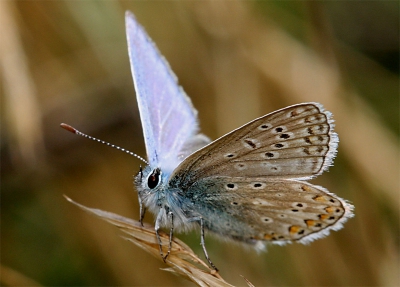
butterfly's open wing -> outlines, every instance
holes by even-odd
[[[178,84],[176,76],[174,75],[165,59],[161,56],[155,45],[143,29],[136,21],[132,13],[126,12],[126,25],[129,55],[132,72],[142,124],[148,159],[151,166],[155,167],[159,167],[165,172],[172,171],[179,163],[182,159],[178,159],[180,152],[188,141],[192,141],[198,130],[197,117],[197,112],[193,107],[190,100]]]
[[[192,211],[195,215],[199,215],[205,220],[206,228],[220,235],[251,244],[255,244],[259,241],[268,241],[278,244],[284,244],[288,242],[295,241],[306,243],[328,235],[330,230],[338,230],[346,220],[352,216],[352,206],[342,199],[322,188],[305,182],[292,180],[267,180],[263,178],[242,178],[214,176],[202,179],[187,190],[188,197],[196,199],[193,204]]]
[[[180,164],[171,177],[170,184],[184,190],[201,179],[217,175],[222,176],[250,178],[287,179],[309,179],[322,173],[331,164],[336,152],[338,140],[337,134],[333,132],[333,125],[330,113],[324,110],[320,104],[314,103],[305,103],[288,107],[263,116],[243,126],[216,140],[188,157]]]

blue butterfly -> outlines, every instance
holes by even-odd
[[[352,215],[352,206],[342,199],[322,188],[302,181],[321,174],[331,164],[336,152],[338,140],[337,134],[333,132],[333,123],[330,113],[325,111],[319,103],[308,103],[291,106],[255,120],[212,142],[205,136],[199,133],[197,113],[187,95],[177,83],[177,79],[155,45],[131,13],[126,12],[126,25],[130,62],[142,124],[148,160],[148,165],[134,178],[140,205],[140,222],[147,208],[156,215],[155,228],[160,248],[160,253],[165,261],[171,249],[173,229],[189,230],[198,224],[201,229],[201,244],[206,257],[212,267],[217,269],[208,256],[204,241],[204,229],[209,230],[223,237],[251,244],[261,248],[265,241],[280,244],[295,241],[305,243],[327,235],[331,229],[336,230]],[[170,244],[167,254],[163,255],[159,233],[161,227],[170,228]]]
[[[174,229],[187,231],[199,225],[201,232],[201,246],[210,265],[217,270],[207,254],[204,235],[205,229],[224,238],[252,245],[258,249],[263,249],[266,242],[282,245],[293,242],[307,243],[328,235],[330,230],[339,230],[348,218],[353,216],[351,204],[321,187],[304,181],[322,174],[332,163],[337,151],[338,137],[335,132],[331,113],[327,111],[318,103],[303,103],[284,108],[256,119],[212,142],[199,131],[197,113],[166,61],[160,54],[155,45],[131,13],[126,12],[126,28],[130,63],[135,87],[147,154],[147,160],[116,146],[112,146],[132,154],[146,163],[146,167],[137,174],[134,181],[138,194],[141,224],[147,208],[156,215],[155,230],[161,256],[165,261],[170,253]],[[159,234],[160,228],[168,228],[170,237],[167,254],[163,254],[161,239]],[[63,123],[62,127],[74,133],[105,143],[82,133]]]

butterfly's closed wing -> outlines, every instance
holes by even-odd
[[[225,177],[214,176],[212,177],[204,178],[192,185],[186,192],[189,198],[197,198],[193,203],[192,212],[199,214],[203,217],[207,229],[231,239],[254,244],[260,241],[268,241],[278,244],[284,244],[288,242],[295,241],[306,243],[327,235],[331,229],[338,230],[347,219],[352,216],[352,206],[342,199],[320,187],[302,181],[259,178]]]
[[[190,210],[193,215],[203,219],[206,228],[216,233],[236,240],[253,244],[269,241],[279,244],[295,241],[306,243],[326,235],[332,230],[340,229],[345,221],[352,216],[352,206],[342,199],[321,187],[301,181],[319,175],[331,164],[336,152],[338,137],[334,132],[330,113],[323,110],[322,105],[315,103],[304,103],[282,109],[255,120],[220,138],[191,155],[182,162],[171,177],[170,185],[183,190],[184,197],[190,199],[192,204]]]
[[[331,163],[336,153],[338,137],[333,131],[333,126],[329,112],[324,111],[321,105],[316,103],[305,103],[292,106],[279,110],[257,119],[243,126],[220,138],[186,158],[171,177],[171,185],[184,189],[189,187],[194,182],[214,175],[235,177],[258,178],[263,177],[285,179],[309,179],[322,173]]]
[[[197,118],[197,112],[193,107],[190,100],[186,95],[180,86],[178,86],[176,77],[171,70],[168,64],[160,54],[155,45],[143,29],[136,21],[132,13],[126,12],[126,24],[130,62],[142,124],[148,159],[150,166],[162,168],[164,173],[170,173],[179,163],[182,158],[178,159],[179,153],[183,148],[196,134],[198,129]]]

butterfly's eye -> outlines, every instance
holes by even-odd
[[[147,184],[150,189],[153,189],[158,186],[160,179],[161,171],[159,168],[155,168],[152,173],[149,175],[148,179]]]

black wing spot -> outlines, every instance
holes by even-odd
[[[290,135],[288,134],[282,134],[281,133],[280,138],[286,139],[290,138]]]
[[[257,147],[255,143],[253,141],[249,140],[245,139],[247,140],[244,140],[246,144],[247,143],[251,148],[255,149]]]

